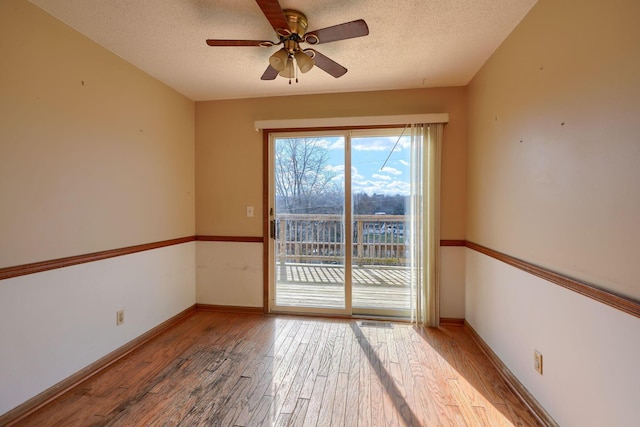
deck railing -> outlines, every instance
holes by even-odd
[[[316,215],[306,214],[277,214],[276,219],[276,252],[280,262],[317,263],[340,263],[345,256],[345,246],[343,237],[344,229],[341,215],[320,214]],[[405,216],[401,215],[355,215],[352,228],[353,232],[352,258],[355,265],[406,265],[407,255]]]

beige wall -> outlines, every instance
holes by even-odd
[[[194,103],[23,0],[0,1],[0,266],[5,267],[192,235],[195,231],[194,140]],[[182,244],[0,281],[0,325],[0,343],[0,415],[59,382],[194,304],[195,300],[195,241]],[[125,323],[117,327],[115,321],[116,311],[125,309]]]
[[[639,2],[632,0],[540,0],[477,74],[469,86],[468,206],[467,239],[491,248],[640,300],[639,266],[640,212],[640,50]],[[465,318],[559,424],[568,426],[635,425],[640,417],[638,402],[640,335],[639,319],[502,263],[468,248],[466,257]],[[544,356],[544,376],[533,369],[533,350],[539,350]]]
[[[194,103],[61,23],[26,1],[4,0],[0,4],[0,94],[0,267],[10,266],[185,236],[194,235]]]
[[[201,235],[246,236],[262,236],[263,169],[262,134],[254,130],[254,121],[258,120],[437,113],[449,113],[450,120],[444,131],[442,179],[442,221],[441,238],[446,239],[465,239],[466,167],[466,88],[442,88],[411,90],[353,93],[203,102],[196,102],[196,233]],[[251,243],[241,244],[197,242],[197,303],[254,306],[263,306],[262,255]],[[461,248],[447,248],[442,254],[443,261],[441,303],[441,316],[464,318],[464,255]],[[246,218],[246,206],[255,206],[255,217]],[[236,255],[237,251],[243,252],[243,258]]]
[[[449,113],[450,121],[444,131],[442,194],[442,227],[441,238],[446,239],[463,239],[465,235],[465,211],[466,193],[465,184],[466,140],[466,93],[464,88],[428,89],[262,98],[241,100],[196,102],[196,234],[209,235],[262,236],[262,136],[252,126],[256,120],[433,113]],[[246,217],[246,205],[255,205],[255,216],[251,219]]]
[[[469,87],[468,239],[472,241],[640,300],[639,263],[637,244],[640,239],[640,58],[640,26],[636,24],[640,11],[640,3],[634,0],[598,1],[542,1],[538,3],[475,77]]]

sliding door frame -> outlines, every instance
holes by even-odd
[[[320,127],[268,129],[262,129],[263,169],[263,297],[263,312],[266,314],[271,312],[271,300],[273,296],[271,292],[271,277],[273,273],[272,252],[269,248],[273,245],[270,229],[270,222],[275,216],[275,212],[271,212],[271,186],[274,171],[271,167],[272,149],[271,136],[276,134],[279,138],[284,135],[322,133],[340,132],[345,138],[345,148],[346,156],[345,161],[351,161],[350,146],[351,139],[350,131],[357,130],[393,129],[405,127],[405,123],[398,124],[355,126]],[[283,312],[354,317],[364,317],[352,314],[352,295],[351,288],[347,289],[345,282],[345,310],[336,310],[305,307],[301,308],[295,307],[287,308],[281,311],[279,306],[278,312]],[[350,250],[345,250],[345,277],[351,278],[352,255]],[[349,189],[349,199],[351,196],[351,170],[345,166],[345,193]],[[345,220],[345,233],[352,240],[352,225],[350,220]],[[352,218],[351,204],[347,203],[345,207],[345,219]],[[347,186],[346,179],[350,180]]]

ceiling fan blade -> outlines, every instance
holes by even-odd
[[[212,46],[230,46],[234,47],[243,46],[261,46],[266,47],[275,45],[272,41],[249,40],[228,40],[210,39],[206,40],[207,45]]]
[[[284,35],[282,29],[285,33],[289,31],[289,24],[279,3],[278,0],[255,0],[269,22],[273,28],[278,34]]]
[[[269,65],[261,77],[261,80],[273,80],[277,77],[279,72],[274,68],[270,65]]]
[[[313,58],[315,65],[334,77],[336,78],[340,77],[345,74],[348,70],[344,67],[336,62],[327,57],[313,49],[308,49],[305,51],[311,51],[314,53]]]
[[[308,43],[313,44],[318,44],[359,37],[369,35],[369,28],[364,20],[360,19],[360,20],[353,21],[317,30],[311,31],[306,33],[305,38]],[[319,41],[315,43],[312,41],[314,37]]]

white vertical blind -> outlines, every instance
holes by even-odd
[[[440,180],[441,144],[443,128],[442,124],[418,124],[412,126],[412,139],[411,143],[412,157],[411,180],[411,253],[412,321],[429,326],[437,327],[439,323],[439,303],[440,257],[439,253],[440,227]]]

